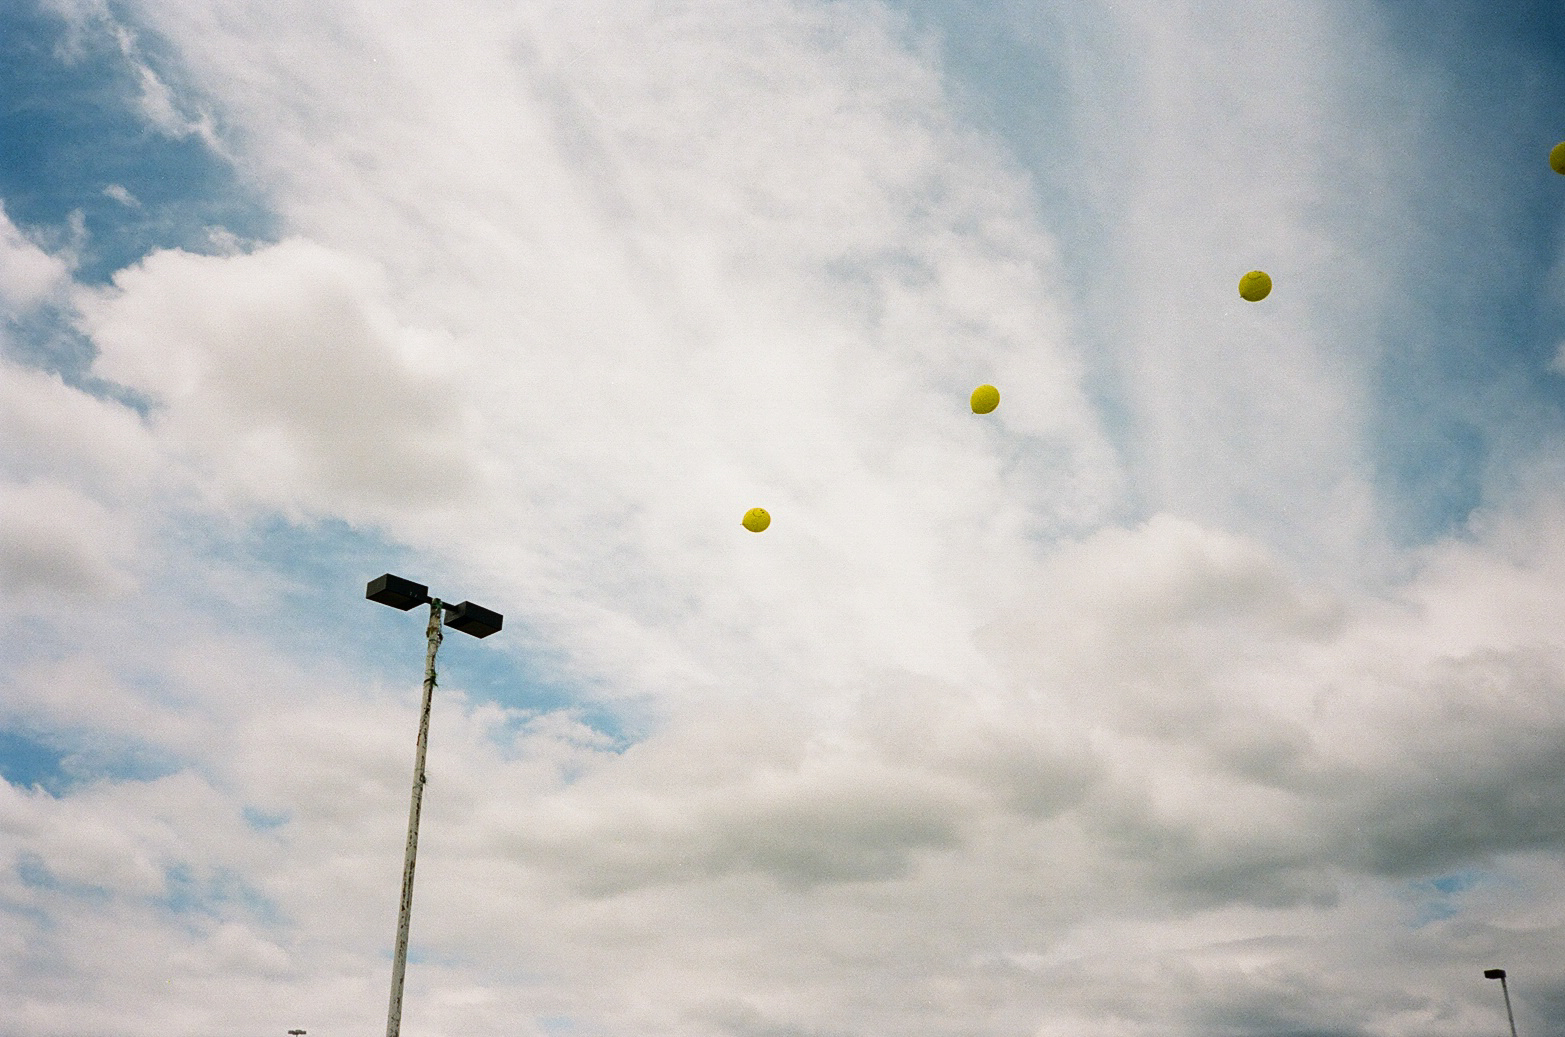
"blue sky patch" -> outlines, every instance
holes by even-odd
[[[101,737],[80,733],[58,732],[43,733],[14,729],[0,729],[0,775],[11,784],[26,788],[38,787],[54,796],[62,796],[78,786],[100,780],[125,781],[149,781],[175,773],[181,768],[179,762],[156,747],[105,742]]]
[[[280,923],[280,914],[275,904],[248,885],[237,874],[221,869],[207,879],[196,878],[187,865],[177,864],[165,869],[165,892],[163,896],[154,898],[154,902],[171,913],[181,915],[198,915],[214,918],[229,917],[237,911],[266,924]]]
[[[271,636],[289,643],[288,648],[342,660],[389,683],[422,683],[427,609],[423,606],[405,613],[365,599],[365,584],[388,571],[425,584],[440,578],[426,571],[416,554],[369,531],[335,520],[296,524],[274,516],[257,523],[225,550],[243,567],[253,565],[284,580],[277,598],[256,603],[277,618]],[[557,709],[573,703],[572,691],[549,675],[545,649],[511,605],[462,588],[432,585],[432,592],[446,594],[459,601],[471,597],[506,616],[504,629],[481,641],[447,628],[438,661],[443,686],[462,687],[472,699],[530,711]]]
[[[76,899],[108,900],[111,895],[110,891],[102,887],[63,880],[56,875],[42,856],[31,852],[24,852],[19,855],[16,868],[18,877],[24,885],[32,888],[62,894]]]
[[[1488,877],[1482,872],[1469,870],[1410,883],[1406,896],[1414,903],[1414,916],[1410,924],[1415,929],[1458,916],[1463,911],[1462,894],[1484,883]]]
[[[291,815],[288,811],[270,812],[248,806],[242,809],[242,815],[245,822],[251,829],[260,832],[273,831],[287,824],[291,819]]]
[[[151,125],[137,106],[140,89],[137,70],[108,32],[83,32],[78,48],[69,47],[65,21],[31,3],[0,4],[0,175],[0,197],[12,221],[56,248],[72,245],[71,214],[80,212],[86,239],[80,243],[78,279],[88,283],[105,283],[113,273],[160,247],[213,252],[209,228],[221,228],[242,239],[270,239],[277,226],[267,207],[240,185],[230,164],[212,151],[199,135],[172,136]],[[139,55],[153,67],[154,56]]]
[[[67,754],[61,749],[16,731],[0,730],[0,776],[10,784],[25,788],[40,787],[57,788],[65,775],[64,764]]]
[[[1402,512],[1404,534],[1416,540],[1459,527],[1502,465],[1526,465],[1526,454],[1494,458],[1492,440],[1540,444],[1565,432],[1565,384],[1545,373],[1565,332],[1565,310],[1538,304],[1549,295],[1546,284],[1562,225],[1562,178],[1548,167],[1548,151],[1565,133],[1557,100],[1565,94],[1565,6],[1532,0],[1501,4],[1467,0],[1432,5],[1414,0],[1384,0],[1378,8],[1389,37],[1406,58],[1441,84],[1429,122],[1435,133],[1422,162],[1428,192],[1409,214],[1432,246],[1411,252],[1412,268],[1399,272],[1418,321],[1408,327],[1402,315],[1392,316],[1378,387],[1380,470]],[[1454,238],[1469,243],[1459,250],[1447,247]]]

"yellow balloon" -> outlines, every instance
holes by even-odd
[[[755,533],[760,533],[767,529],[770,523],[769,513],[764,509],[757,507],[746,511],[741,524],[748,530]]]
[[[972,411],[977,414],[987,414],[993,412],[999,404],[1000,396],[997,388],[991,385],[985,384],[974,389],[970,398],[970,403]]]
[[[1552,148],[1549,158],[1551,168],[1557,173],[1565,175],[1565,141],[1561,141]]]
[[[1256,270],[1246,273],[1239,281],[1239,294],[1245,301],[1258,302],[1268,297],[1272,287],[1272,281],[1269,275],[1263,271]]]

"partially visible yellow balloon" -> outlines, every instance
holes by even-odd
[[[770,523],[769,513],[764,509],[757,507],[746,511],[741,524],[748,530],[755,533],[760,533],[767,529]]]
[[[991,385],[985,384],[974,389],[970,398],[970,403],[972,411],[977,414],[987,414],[992,412],[997,408],[1000,398],[997,388]]]
[[[1565,175],[1565,141],[1561,141],[1552,148],[1549,158],[1551,168],[1557,173]]]
[[[1239,294],[1245,301],[1258,302],[1266,298],[1272,289],[1272,281],[1269,275],[1263,271],[1256,270],[1245,274],[1239,281]]]

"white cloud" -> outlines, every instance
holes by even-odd
[[[440,336],[399,326],[389,311],[373,267],[296,238],[248,255],[221,258],[163,251],[116,275],[114,289],[79,296],[84,326],[99,349],[94,372],[152,396],[158,403],[151,423],[170,448],[191,457],[218,487],[274,507],[358,514],[363,504],[412,503],[457,494],[469,475],[461,449],[462,418],[450,389],[438,375]]]
[[[68,280],[69,266],[66,261],[44,250],[27,238],[0,206],[0,317],[14,316],[44,300],[52,293],[60,291]]]
[[[18,484],[0,484],[0,587],[6,595],[22,599],[44,599],[65,595],[128,591],[133,581],[123,567],[135,547],[131,536],[118,519],[95,502],[64,485],[38,482]]]
[[[1369,348],[1350,327],[1389,292],[1377,282],[1334,311],[1327,288],[1374,266],[1358,249],[1396,223],[1395,148],[1353,87],[1388,89],[1377,42],[1311,5],[1247,26],[1198,5],[1059,16],[1073,36],[1022,40],[1065,63],[1111,245],[1105,258],[1061,257],[1022,169],[960,121],[932,51],[882,6],[779,3],[465,5],[453,12],[215,2],[134,10],[179,55],[200,102],[160,94],[174,113],[210,106],[243,175],[276,202],[290,237],[217,257],[161,250],[74,299],[100,375],[152,401],[146,419],[33,371],[6,368],[0,410],[14,513],[58,563],[15,562],[25,579],[136,575],[157,587],[119,610],[88,594],[7,672],[4,721],[78,746],[129,745],[174,762],[164,777],[105,778],[60,796],[0,788],[4,901],[26,907],[27,939],[0,943],[0,980],[28,1033],[364,1029],[382,1011],[416,714],[414,678],[392,691],[349,669],[352,644],[306,647],[289,577],[221,550],[276,513],[375,527],[414,562],[509,615],[485,653],[545,645],[573,703],[541,714],[485,702],[452,663],[435,706],[406,1024],[410,1032],[899,1033],[1467,1032],[1495,1021],[1474,960],[1503,951],[1512,974],[1546,976],[1564,918],[1559,846],[1562,512],[1550,501],[1493,512],[1468,537],[1409,556],[1386,550],[1363,460]],[[1127,461],[1112,450],[1086,384],[1106,371],[1122,381]],[[1266,308],[1240,308],[1232,283],[1253,265],[1279,276]],[[1115,291],[1065,292],[1066,261],[1116,269]],[[1003,389],[992,418],[967,413],[966,393],[983,380]],[[585,726],[592,706],[620,711],[628,739]],[[755,503],[775,516],[762,537],[738,527]]]
[[[1065,342],[1050,239],[1035,228],[1018,174],[949,119],[930,69],[889,44],[886,23],[869,12],[782,6],[756,13],[735,5],[689,21],[634,9],[519,11],[468,35],[431,24],[411,31],[448,39],[448,56],[406,45],[401,27],[369,16],[341,37],[266,29],[258,51],[244,26],[198,12],[158,28],[171,34],[248,128],[248,156],[294,222],[332,251],[373,256],[397,321],[429,329],[476,424],[465,449],[492,479],[461,515],[457,553],[482,559],[489,592],[538,601],[541,622],[566,622],[584,667],[626,688],[750,681],[743,658],[704,659],[705,626],[764,608],[778,616],[777,643],[844,668],[908,663],[950,670],[946,633],[966,624],[925,588],[929,573],[961,570],[1016,531],[1072,529],[1101,515],[1115,484],[1113,462],[1079,387],[1080,362]],[[971,385],[998,376],[1012,393],[997,420],[980,424],[964,407]],[[777,516],[765,550],[731,536],[739,514],[758,503]],[[272,85],[303,70],[305,104],[277,106]],[[450,58],[467,72],[433,74],[427,62]],[[118,345],[106,340],[102,371],[112,377]],[[837,614],[801,616],[803,602],[823,602]],[[903,615],[875,617],[872,603],[895,601]],[[352,146],[323,150],[318,141],[341,133]],[[670,593],[695,611],[668,616]],[[219,469],[242,480],[252,461]],[[445,517],[433,536],[451,544]]]
[[[104,189],[104,195],[129,208],[139,208],[142,204],[131,192],[122,185],[116,183],[107,185]]]
[[[153,442],[136,413],[129,408],[66,385],[59,376],[0,361],[0,436],[9,446],[0,460],[7,472],[22,480],[68,475],[78,483],[112,493],[156,481],[160,460]]]

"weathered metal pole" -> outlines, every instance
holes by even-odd
[[[412,785],[409,822],[388,1016],[387,1037],[399,1037],[405,968],[409,938],[410,917],[422,792],[425,782],[425,762],[433,691],[436,685],[436,656],[442,640],[441,618],[443,605],[439,599],[431,599],[427,633],[428,643],[420,722],[416,751],[416,760]]]

